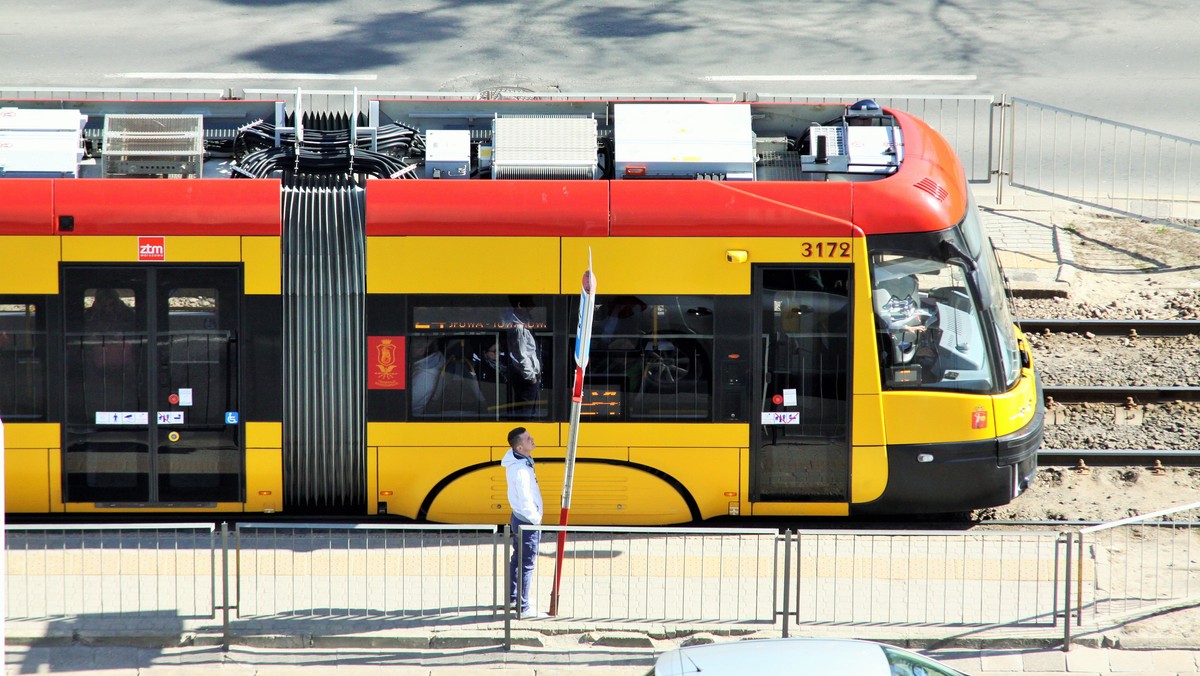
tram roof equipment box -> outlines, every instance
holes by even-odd
[[[77,178],[84,153],[82,131],[88,117],[76,110],[28,109],[0,108],[0,177],[19,178]]]
[[[710,178],[726,180],[754,180],[756,148],[749,105],[731,104],[658,104],[628,103],[614,105],[614,133],[616,177],[620,179],[643,178]]]
[[[103,176],[108,177],[201,177],[203,170],[204,138],[203,115],[173,115],[109,114],[105,116],[103,143]]]

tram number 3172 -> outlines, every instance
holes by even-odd
[[[849,242],[831,242],[803,242],[800,246],[800,253],[803,258],[834,258],[847,259],[851,258],[851,250]]]

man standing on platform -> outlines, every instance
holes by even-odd
[[[535,472],[532,454],[536,446],[533,439],[524,427],[516,427],[508,435],[510,451],[505,454],[501,464],[506,469],[507,493],[512,513],[510,524],[513,535],[513,552],[510,562],[510,602],[519,609],[519,618],[543,617],[541,612],[532,612],[529,596],[541,531],[520,527],[540,524],[543,516],[543,503]]]

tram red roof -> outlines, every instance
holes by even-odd
[[[966,209],[965,177],[950,146],[923,122],[905,113],[891,111],[904,132],[904,156],[898,172],[884,179],[860,181],[727,182],[646,180],[588,181],[546,180],[371,180],[366,183],[366,231],[368,235],[555,236],[849,236],[857,229],[866,234],[943,230],[960,221]],[[0,179],[0,234],[57,235],[61,216],[73,216],[73,233],[83,235],[279,235],[281,228],[280,182],[270,179]]]
[[[281,215],[279,180],[177,179],[0,179],[0,233],[26,235],[74,234],[81,235],[280,235]],[[71,231],[64,230],[62,217],[71,217]]]

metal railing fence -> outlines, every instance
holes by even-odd
[[[868,531],[680,528],[536,527],[544,533],[530,595],[539,610],[550,606],[558,532],[567,532],[556,620],[685,625],[726,624],[780,626],[785,637],[794,626],[913,627],[983,630],[996,627],[1061,630],[1064,649],[1070,647],[1072,627],[1099,626],[1176,607],[1200,604],[1200,573],[1192,563],[1200,546],[1200,503],[1078,530],[1017,531]],[[511,645],[512,612],[506,591],[511,537],[495,526],[246,523],[232,534],[209,524],[69,526],[6,525],[5,614],[9,621],[46,621],[94,618],[190,620],[208,627],[220,609],[226,646],[239,627],[231,622],[357,620],[382,630],[396,622],[504,622],[504,645]]]
[[[1200,604],[1200,570],[1195,563],[1200,550],[1200,502],[1081,529],[1077,535],[1077,586],[1073,608],[1077,626],[1082,625],[1086,616],[1094,623],[1114,623],[1135,615],[1146,615],[1172,607]]]
[[[540,608],[550,607],[557,543],[560,532],[567,532],[562,568],[558,618],[683,623],[727,622],[772,624],[776,618],[775,593],[780,573],[776,562],[778,531],[774,529],[697,529],[634,527],[542,526],[531,526],[543,533],[529,599]]]
[[[239,523],[235,535],[235,606],[238,618],[384,618],[452,616],[495,619],[500,610],[497,583],[502,543],[496,526],[312,524]]]
[[[795,590],[789,602],[796,624],[903,625],[933,625],[953,627],[977,627],[993,625],[1050,627],[1056,625],[1060,585],[1065,572],[1062,561],[1065,541],[1060,532],[934,531],[849,531],[801,530],[784,534],[792,553],[791,585]],[[786,635],[788,618],[783,619]]]
[[[179,618],[214,618],[220,596],[217,589],[218,569],[216,555],[219,550],[213,524],[151,524],[143,525],[6,526],[5,617],[10,620],[39,620],[76,616],[113,617],[134,614],[144,616],[166,615]]]
[[[1006,161],[1003,168],[1012,186],[1106,209],[1121,214],[1154,220],[1187,220],[1200,218],[1200,141],[1184,138],[1024,99],[1013,98],[1008,112]]]

